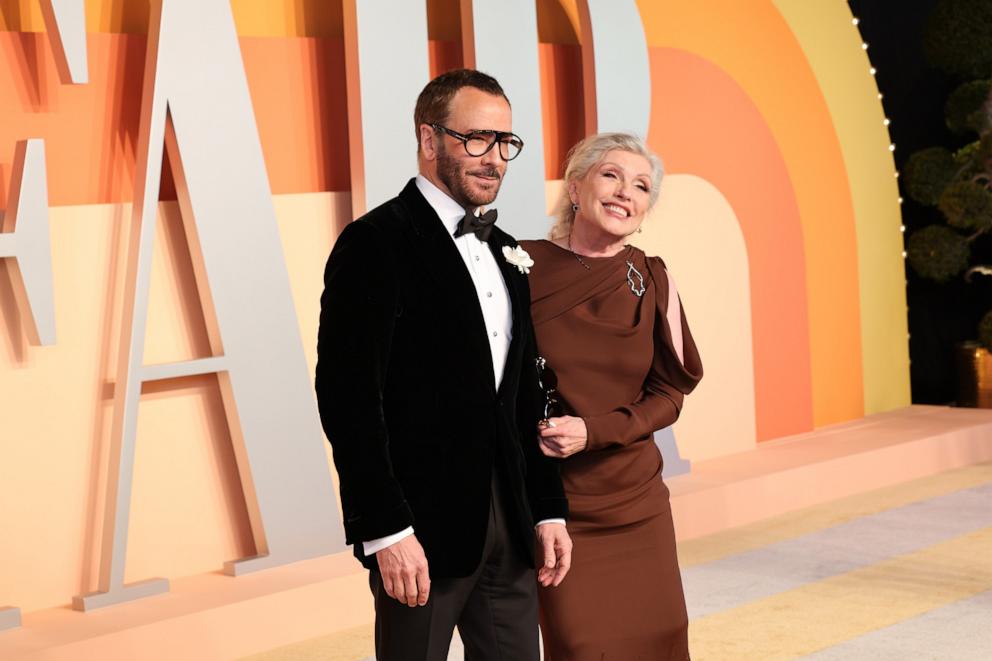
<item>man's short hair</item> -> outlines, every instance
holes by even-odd
[[[459,90],[465,87],[472,87],[491,94],[500,96],[510,103],[503,89],[495,78],[476,70],[463,68],[449,71],[440,75],[429,82],[420,93],[417,100],[414,113],[415,131],[419,148],[420,135],[419,128],[422,124],[436,124],[445,125],[449,117],[451,100]]]

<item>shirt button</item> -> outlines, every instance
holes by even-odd
[[[478,255],[477,255],[474,257],[475,261],[480,261],[481,257]]]
[[[486,296],[489,298],[490,298],[494,295],[493,294],[490,290],[490,292],[486,292]]]
[[[493,330],[492,335],[494,338],[498,336],[498,332]]]

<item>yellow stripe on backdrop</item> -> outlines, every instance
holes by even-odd
[[[867,52],[861,46],[861,38],[846,2],[809,2],[805,0],[776,0],[775,4],[795,34],[824,94],[842,150],[853,203],[857,236],[865,415],[910,405],[905,284],[899,194],[892,155],[889,150],[890,136],[883,122],[884,112]]]
[[[794,658],[833,646],[869,632],[891,625],[992,588],[992,570],[988,558],[988,549],[992,547],[992,528],[987,528],[921,550],[692,621],[689,630],[693,659],[725,659],[765,661]]]

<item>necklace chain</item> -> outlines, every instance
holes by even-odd
[[[572,249],[571,242],[571,234],[570,232],[567,238],[567,243],[568,249],[581,265],[587,270],[591,270],[591,267]]]
[[[624,260],[628,267],[626,277],[628,285],[634,295],[641,297],[644,293],[646,289],[643,275],[636,268],[631,260]],[[591,270],[590,265],[583,260],[580,255],[573,250],[571,244],[571,233],[567,238],[567,246],[569,251],[586,270]],[[635,276],[638,281],[635,282]]]

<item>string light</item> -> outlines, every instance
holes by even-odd
[[[900,231],[901,233],[905,233],[906,229],[905,225],[900,225]]]
[[[869,62],[869,72],[872,77],[877,76],[878,69]],[[888,152],[895,153],[896,145],[893,141],[888,144]],[[883,126],[888,128],[892,122],[889,118],[883,116]],[[853,26],[857,27],[861,21],[857,16],[852,16],[852,22]],[[863,51],[869,50],[869,45],[867,41],[862,41],[861,46]],[[881,102],[885,96],[879,91],[876,98]],[[907,231],[905,225],[900,225],[900,232],[904,234]],[[894,176],[897,180],[900,175],[899,170],[894,170]],[[897,198],[899,206],[903,204],[903,199],[901,196]],[[908,256],[904,250],[902,254],[904,259]]]

